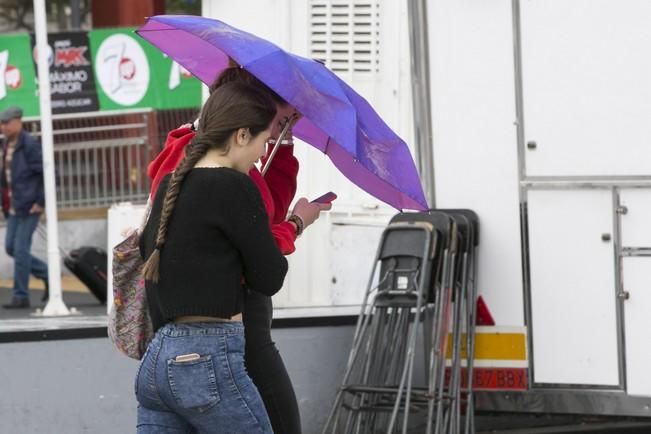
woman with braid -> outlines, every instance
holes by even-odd
[[[271,297],[254,291],[247,291],[244,303],[243,319],[246,339],[245,364],[248,372],[262,397],[275,434],[301,434],[301,426],[298,405],[292,384],[282,359],[271,337],[271,327],[273,310]],[[297,184],[298,162],[293,154],[293,141],[290,133],[281,145],[272,140],[268,153],[276,146],[280,146],[265,176],[254,166],[249,171],[249,175],[260,192],[271,224],[272,233],[278,247],[283,254],[288,255],[295,251],[294,243],[300,231],[295,222],[287,220],[288,209],[295,195]],[[149,166],[148,174],[152,181],[151,197],[155,197],[160,181],[177,166],[183,157],[183,151],[196,134],[189,123],[170,132],[163,150]],[[271,138],[276,138],[285,122],[291,119],[295,122],[299,117],[295,109],[277,94],[244,69],[233,65],[224,71],[211,87],[211,93],[225,84],[235,82],[248,84],[270,97],[275,103],[277,112],[272,124]],[[291,214],[303,222],[304,229],[317,219],[321,211],[330,209],[331,205],[311,203],[302,197],[296,204]],[[267,164],[265,155],[262,159],[263,164]]]
[[[275,243],[260,193],[247,173],[265,151],[264,146],[271,133],[271,124],[277,111],[272,100],[252,86],[242,83],[227,83],[215,90],[208,99],[202,111],[199,129],[185,151],[185,156],[173,173],[163,178],[153,201],[151,214],[141,237],[141,251],[146,261],[144,270],[148,305],[156,333],[141,363],[136,380],[139,433],[272,433],[272,428],[259,392],[247,374],[244,364],[244,327],[241,320],[245,294],[244,280],[249,291],[271,296],[281,288],[287,269],[287,262]]]

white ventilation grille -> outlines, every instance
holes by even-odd
[[[311,57],[324,63],[335,72],[372,73],[379,71],[379,0],[312,0],[310,6],[310,43]]]

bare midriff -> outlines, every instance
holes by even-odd
[[[182,323],[205,322],[221,322],[242,321],[242,315],[243,314],[239,313],[229,318],[224,318],[208,316],[197,316],[193,315],[181,316],[174,319],[174,323]]]

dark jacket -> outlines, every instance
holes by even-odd
[[[11,162],[11,203],[17,216],[27,216],[31,207],[36,203],[43,207],[45,203],[44,192],[42,150],[41,145],[38,140],[25,131],[23,129],[19,134]],[[5,140],[3,148],[2,170],[0,180],[0,186],[6,189],[7,183],[6,174],[4,164],[4,159],[7,144]]]

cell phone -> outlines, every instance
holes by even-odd
[[[320,203],[324,204],[326,203],[330,203],[335,200],[338,196],[334,193],[332,192],[328,192],[323,195],[311,201],[313,203]]]

